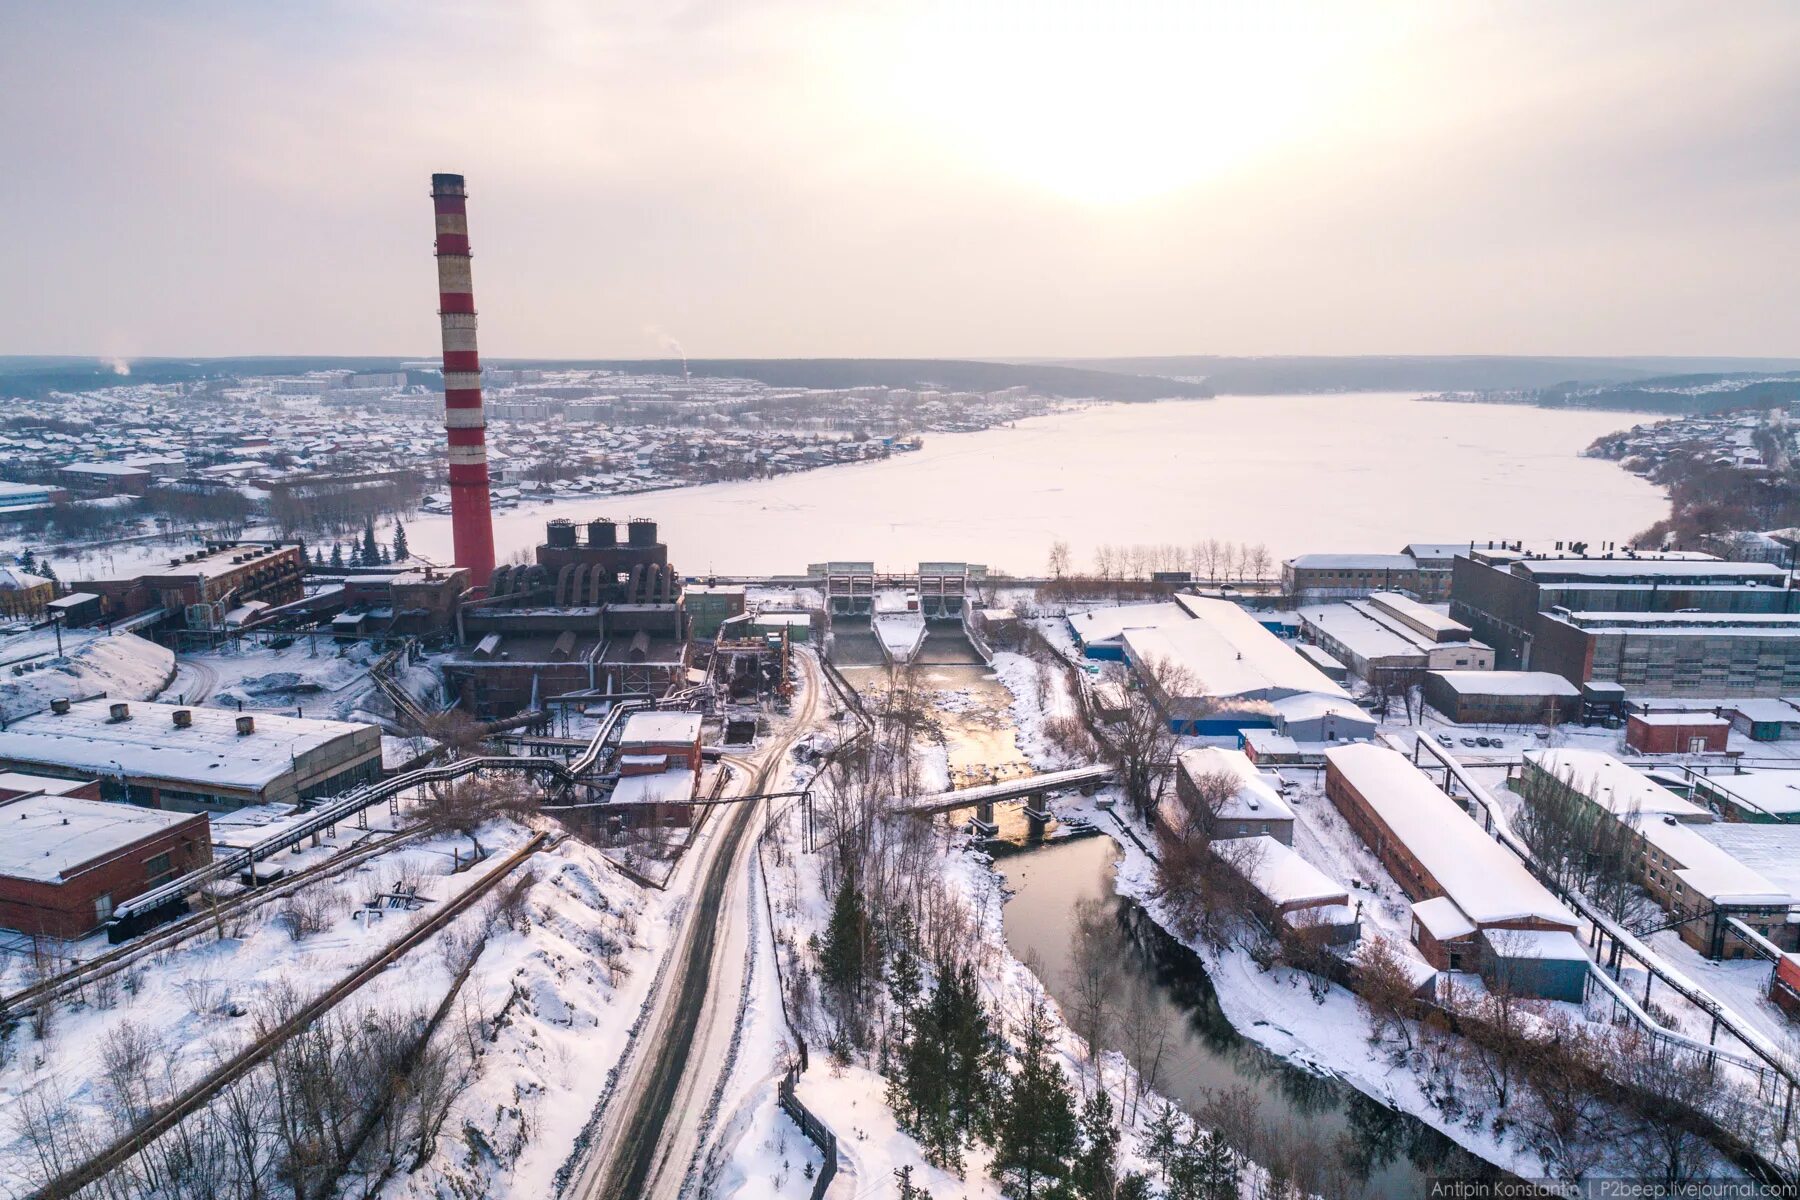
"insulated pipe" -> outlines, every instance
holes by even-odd
[[[495,565],[480,364],[478,355],[464,177],[456,174],[433,174],[432,190],[436,227],[435,250],[439,283],[446,427],[455,564],[469,569],[474,587],[486,588]]]

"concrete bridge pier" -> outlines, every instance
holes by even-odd
[[[984,800],[977,803],[976,808],[976,814],[971,823],[972,828],[982,835],[991,837],[998,833],[998,826],[994,819],[994,803],[990,800]]]
[[[1036,797],[1026,801],[1023,811],[1028,821],[1030,835],[1040,837],[1044,834],[1053,815],[1047,797]]]

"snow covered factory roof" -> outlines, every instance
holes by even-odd
[[[1191,675],[1193,693],[1219,697],[1245,696],[1266,700],[1298,692],[1317,692],[1329,695],[1344,695],[1342,689],[1233,602],[1182,594],[1177,601],[1196,619],[1155,629],[1128,629],[1122,634],[1128,658],[1135,664],[1161,659]]]
[[[621,736],[621,746],[681,744],[686,745],[697,741],[701,735],[702,717],[699,713],[674,711],[636,712],[626,720]]]
[[[610,799],[616,804],[675,804],[692,802],[696,777],[694,771],[684,768],[665,772],[621,777]]]
[[[37,713],[0,730],[0,761],[83,770],[100,777],[119,776],[245,789],[259,789],[294,769],[296,758],[371,728],[363,725],[266,713],[242,714],[229,710],[134,701],[128,705],[129,720],[112,721],[109,700],[74,702],[66,714]],[[236,723],[240,715],[252,717],[255,731],[240,736]],[[174,725],[173,713],[186,710],[192,723],[185,728]]]
[[[1267,835],[1260,835],[1252,838],[1222,840],[1224,847],[1241,846],[1249,851],[1241,858],[1227,851],[1225,858],[1239,867],[1252,885],[1279,908],[1284,910],[1333,904],[1345,905],[1349,903],[1348,891],[1286,845]]]
[[[1432,676],[1440,679],[1459,696],[1541,696],[1580,697],[1580,689],[1563,676],[1549,672],[1469,670],[1431,671]]]
[[[1293,810],[1242,751],[1211,747],[1199,747],[1183,751],[1178,757],[1178,767],[1190,782],[1209,775],[1220,774],[1235,777],[1239,784],[1236,794],[1216,815],[1223,820],[1293,820]]]
[[[1491,838],[1465,812],[1400,753],[1368,742],[1328,749],[1326,760],[1351,786],[1403,846],[1467,916],[1479,926],[1530,918],[1573,929],[1577,919],[1546,890],[1516,857]]]
[[[87,864],[117,853],[146,839],[195,820],[195,814],[141,808],[132,805],[40,794],[0,803],[0,875],[46,883],[58,883]]]

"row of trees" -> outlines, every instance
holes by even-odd
[[[1269,578],[1276,564],[1268,547],[1262,543],[1244,543],[1214,538],[1184,546],[1175,544],[1100,544],[1094,550],[1090,578],[1106,581],[1142,581],[1159,572],[1187,572],[1196,579],[1217,582],[1239,582]],[[1082,575],[1068,541],[1053,541],[1046,564],[1050,577],[1059,580]]]
[[[311,559],[315,566],[323,567],[327,565],[334,569],[386,565],[406,560],[411,555],[404,524],[396,519],[390,543],[384,545],[377,540],[373,517],[367,519],[361,538],[350,543],[347,555],[343,543],[334,540],[328,557],[321,547],[314,546]]]

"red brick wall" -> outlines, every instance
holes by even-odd
[[[148,859],[167,851],[178,874],[194,868],[211,860],[210,827],[206,814],[199,814],[171,829],[142,840],[127,849],[73,871],[58,885],[0,875],[0,927],[66,938],[82,937],[100,925],[94,905],[97,898],[109,893],[113,907],[147,890],[152,884],[145,866]]]
[[[1698,737],[1704,739],[1704,750],[1714,752],[1723,752],[1726,748],[1729,730],[1729,724],[1713,723],[1687,725],[1649,724],[1634,716],[1628,717],[1626,739],[1628,745],[1645,753],[1688,753],[1691,739]]]

